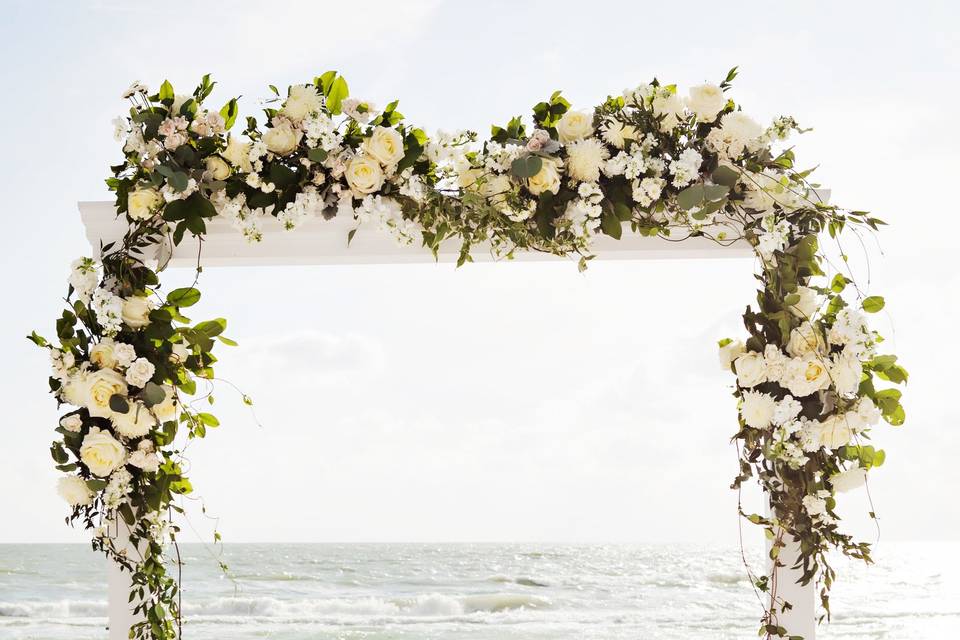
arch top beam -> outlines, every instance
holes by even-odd
[[[394,238],[372,227],[360,227],[348,247],[347,237],[355,222],[346,219],[314,220],[293,232],[284,230],[276,219],[265,220],[263,242],[250,244],[224,219],[209,220],[203,246],[204,267],[232,266],[379,264],[429,263],[436,260],[424,247],[398,245]],[[675,242],[656,237],[644,237],[625,229],[620,241],[605,235],[596,237],[594,248],[598,260],[639,260],[732,258],[753,259],[754,254],[749,244],[742,239],[723,246],[707,238],[697,237]],[[77,203],[86,235],[96,255],[103,243],[122,239],[127,227],[125,220],[117,217],[113,203],[106,201],[87,201]],[[197,240],[188,235],[174,250],[168,267],[193,267],[197,260]],[[451,240],[441,247],[439,262],[456,262],[459,251],[459,241]],[[514,258],[519,261],[543,261],[572,260],[545,254],[522,251]],[[471,252],[475,261],[493,261],[489,251],[479,245]]]

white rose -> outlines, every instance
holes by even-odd
[[[734,363],[734,368],[737,375],[739,386],[749,388],[764,383],[767,379],[765,362],[762,354],[755,352],[746,352],[738,357]]]
[[[86,378],[83,406],[87,408],[92,417],[109,417],[112,413],[109,403],[111,397],[116,394],[126,396],[128,389],[127,385],[121,375],[112,369],[102,369],[89,374]]]
[[[128,438],[134,438],[141,437],[150,432],[150,430],[156,426],[157,420],[143,404],[139,403],[130,403],[129,408],[127,413],[119,413],[115,412],[111,414],[110,419],[116,431],[121,435]]]
[[[789,364],[781,384],[787,388],[794,397],[802,398],[829,387],[830,380],[826,365],[815,355],[811,354],[806,356],[792,359]]]
[[[582,111],[566,111],[556,125],[557,132],[561,142],[568,143],[588,137],[593,133],[593,115]]]
[[[220,181],[225,180],[230,176],[231,172],[230,167],[225,160],[218,156],[210,156],[205,159],[206,174],[210,179]]]
[[[364,195],[374,193],[382,187],[385,177],[379,162],[373,158],[366,156],[356,156],[348,163],[345,173],[345,178],[352,191],[357,194]]]
[[[867,470],[858,466],[853,468],[830,476],[830,483],[837,492],[847,492],[860,487],[866,483],[867,475]]]
[[[148,359],[140,357],[133,361],[129,366],[126,372],[125,379],[131,385],[138,387],[144,387],[154,375],[155,371],[155,367]]]
[[[696,86],[690,88],[687,101],[687,106],[697,117],[700,122],[707,123],[713,122],[721,111],[725,108],[727,101],[722,89],[719,86],[711,84],[705,84]]]
[[[152,310],[152,304],[148,297],[142,296],[133,296],[123,299],[121,316],[124,323],[130,327],[135,329],[147,326],[150,322],[149,315]]]
[[[737,340],[728,343],[719,348],[719,359],[722,370],[729,371],[732,364],[738,357],[746,352],[744,342]]]
[[[302,137],[302,132],[295,130],[290,122],[286,120],[275,121],[274,126],[266,130],[262,137],[262,141],[266,146],[268,150],[277,155],[283,156],[292,153],[297,147]]]
[[[498,174],[487,178],[482,185],[479,192],[492,204],[496,206],[504,204],[508,195],[513,189],[513,183],[508,175]]]
[[[816,290],[805,286],[798,286],[795,292],[801,299],[788,307],[792,314],[801,318],[812,319],[820,307],[822,302],[820,296]]]
[[[567,147],[568,157],[566,168],[571,178],[585,182],[598,182],[600,175],[600,170],[604,163],[609,156],[609,152],[603,143],[594,137],[573,142]]]
[[[684,105],[682,100],[676,93],[672,92],[658,91],[651,104],[654,114],[658,116],[664,116],[660,124],[661,131],[668,132],[673,130],[684,116]]]
[[[762,392],[744,392],[740,410],[741,415],[748,426],[758,429],[764,429],[770,426],[776,407],[776,400],[771,396]]]
[[[118,363],[115,353],[115,343],[113,339],[109,338],[103,338],[100,342],[93,346],[90,351],[90,360],[100,368],[104,368],[108,369],[116,367]]]
[[[237,138],[231,137],[225,149],[220,155],[229,162],[234,167],[245,173],[250,173],[252,170],[252,165],[249,157],[250,151],[250,144],[241,142]]]
[[[72,414],[62,417],[59,423],[62,427],[68,431],[76,433],[80,431],[82,427],[82,420],[78,414]]]
[[[820,423],[819,434],[819,441],[822,446],[831,450],[835,450],[850,443],[853,437],[855,424],[847,417],[853,412],[848,412],[847,414],[835,415],[830,416]]]
[[[69,504],[73,506],[86,506],[92,503],[94,494],[89,488],[84,480],[77,476],[64,476],[59,479],[57,485],[58,494]]]
[[[810,322],[804,321],[801,325],[792,330],[786,349],[791,356],[798,357],[820,352],[824,350],[825,346],[823,338],[820,333]]]
[[[396,129],[377,126],[369,137],[363,141],[363,150],[382,164],[387,167],[395,165],[403,158],[405,153],[402,136]]]
[[[123,464],[126,452],[122,444],[112,436],[109,432],[93,427],[83,440],[80,450],[80,459],[94,475],[101,477],[109,476],[111,472]]]
[[[127,203],[128,215],[135,220],[145,220],[151,218],[162,201],[160,194],[156,189],[152,188],[141,188],[129,193]]]
[[[322,104],[321,99],[314,86],[295,85],[290,87],[289,91],[289,95],[281,111],[282,114],[291,120],[296,121],[300,121],[309,114],[318,112],[321,108]]]
[[[559,191],[561,180],[557,161],[544,158],[542,164],[540,171],[534,176],[528,179],[528,188],[533,195],[538,195],[546,191],[549,191],[555,194]]]
[[[863,371],[861,362],[855,355],[849,354],[841,354],[834,357],[830,368],[830,372],[834,386],[838,394],[843,395],[853,395],[858,389],[860,384]]]
[[[132,345],[125,343],[116,343],[114,346],[114,355],[119,367],[127,367],[136,359],[137,355],[135,349]]]

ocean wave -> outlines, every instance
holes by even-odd
[[[309,620],[321,620],[344,616],[367,619],[398,618],[445,618],[526,610],[540,610],[552,608],[552,604],[548,599],[526,594],[500,593],[465,595],[456,596],[434,593],[402,598],[342,598],[283,600],[271,597],[239,596],[184,603],[184,614],[188,617],[245,617]],[[107,613],[106,601],[74,601],[62,600],[45,602],[0,602],[0,617],[9,618],[50,619],[104,617]]]

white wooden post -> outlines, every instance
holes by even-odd
[[[362,228],[348,246],[347,235],[355,223],[349,219],[314,220],[296,231],[286,232],[274,218],[264,221],[262,242],[250,245],[224,219],[207,220],[207,230],[202,249],[202,261],[205,266],[340,264],[393,264],[434,262],[436,258],[428,251],[418,246],[398,246],[393,237],[371,228]],[[737,240],[724,246],[703,237],[694,237],[680,243],[628,233],[618,240],[602,235],[596,238],[593,247],[595,255],[605,260],[693,259],[716,258],[754,258],[753,248],[744,240]],[[814,639],[814,585],[803,587],[795,584],[797,575],[789,569],[780,569],[778,575],[778,593],[793,605],[793,610],[780,616],[780,623],[792,633],[810,640]],[[112,202],[79,202],[78,207],[94,255],[99,254],[100,245],[122,239],[127,227],[126,221],[118,218]],[[108,608],[110,640],[126,640],[131,625],[139,621],[132,614],[132,604],[128,604],[130,575],[111,565],[108,578],[109,598]],[[179,246],[160,249],[158,258],[170,267],[195,267],[198,251],[197,241],[188,235]],[[438,257],[441,262],[455,261],[459,253],[459,242],[450,239],[441,246]],[[517,254],[517,260],[564,260],[551,255],[534,252]],[[474,248],[474,258],[479,261],[493,259],[481,245]],[[797,549],[788,545],[781,554],[784,559],[796,557]],[[829,199],[830,190],[816,190],[814,196],[824,203]],[[126,532],[125,524],[120,523],[122,534]],[[714,229],[732,234],[730,229]]]
[[[800,636],[805,640],[815,640],[816,628],[816,588],[814,579],[806,585],[802,585],[797,582],[803,574],[802,570],[792,568],[800,556],[800,544],[792,535],[784,534],[784,546],[781,550],[779,556],[781,567],[774,567],[774,562],[768,558],[773,541],[767,540],[768,574],[773,576],[773,582],[776,586],[776,602],[771,602],[775,616],[776,623],[785,628],[789,635]],[[786,611],[780,610],[784,602],[788,603],[793,607]]]
[[[130,603],[129,598],[132,586],[131,573],[123,568],[119,563],[109,560],[107,577],[108,587],[108,618],[109,640],[128,640],[130,628],[144,618],[140,615],[134,615],[133,610],[136,605],[136,600]],[[128,557],[135,560],[139,558],[139,552],[133,545],[130,539],[130,531],[128,526],[121,518],[107,526],[115,548],[118,552],[125,549]]]

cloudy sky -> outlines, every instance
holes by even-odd
[[[51,335],[70,260],[87,253],[75,202],[107,199],[103,179],[119,157],[109,121],[125,108],[118,95],[133,79],[188,90],[207,71],[219,82],[213,101],[240,94],[243,114],[254,113],[269,83],[284,86],[335,68],[347,75],[353,94],[384,104],[397,96],[408,119],[429,128],[487,130],[560,88],[579,107],[657,76],[681,86],[722,78],[729,67],[741,65],[733,97],[761,121],[786,112],[814,130],[797,143],[797,153],[844,206],[872,211],[892,224],[869,249],[870,292],[887,296],[887,311],[877,320],[912,373],[904,428],[880,427],[873,434],[889,458],[870,483],[885,539],[957,539],[958,429],[953,407],[960,283],[955,264],[957,110],[960,45],[943,26],[957,23],[960,13],[951,3],[867,4],[813,2],[779,8],[769,2],[739,3],[538,2],[232,3],[36,2],[6,0],[0,35],[0,80],[9,97],[0,122],[4,233],[0,235],[4,295],[0,384],[5,412],[0,452],[0,542],[85,540],[84,534],[66,529],[47,450],[58,413],[46,390],[47,358],[21,337],[33,329]],[[731,379],[716,367],[715,340],[737,335],[740,312],[754,298],[751,260],[613,262],[599,260],[582,276],[571,263],[388,266],[208,269],[200,282],[206,296],[193,317],[226,316],[240,348],[223,352],[219,374],[255,397],[255,418],[226,385],[216,395],[223,426],[190,448],[193,481],[230,541],[593,540],[736,542],[736,496],[726,488],[736,469]],[[864,494],[845,497],[853,529],[872,537]],[[164,282],[181,283],[191,274],[171,271]],[[195,512],[192,523],[205,536],[209,526]]]

